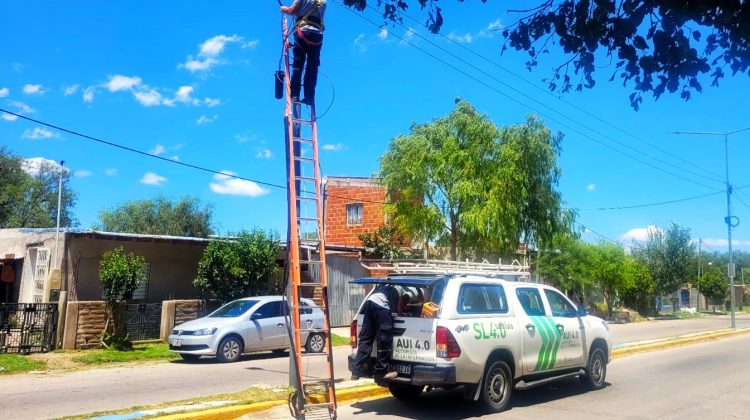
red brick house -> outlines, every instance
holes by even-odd
[[[387,198],[386,188],[380,184],[379,179],[366,177],[327,177],[324,184],[325,206],[325,236],[326,244],[332,246],[361,247],[362,244],[358,237],[362,233],[375,231],[386,223],[384,204]]]

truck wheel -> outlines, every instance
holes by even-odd
[[[513,387],[513,380],[509,366],[503,361],[492,361],[485,370],[479,402],[485,410],[496,413],[505,410],[510,400]]]
[[[243,346],[241,341],[236,337],[230,336],[223,339],[219,345],[217,352],[217,357],[220,362],[234,362],[240,359],[243,350]]]
[[[581,376],[581,381],[584,385],[593,390],[597,390],[604,387],[606,374],[607,365],[605,353],[603,349],[599,347],[597,347],[592,350],[588,361],[585,375]]]
[[[421,394],[423,390],[423,386],[410,385],[400,384],[389,384],[389,390],[394,397],[401,400],[414,400],[418,398]]]

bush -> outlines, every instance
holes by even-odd
[[[129,253],[125,253],[121,246],[111,251],[105,252],[102,256],[99,267],[99,275],[102,291],[107,308],[107,321],[102,336],[102,343],[106,348],[129,349],[132,345],[129,340],[125,321],[119,307],[122,299],[132,298],[132,293],[144,279],[143,266],[145,262],[144,257]]]

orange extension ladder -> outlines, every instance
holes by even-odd
[[[282,20],[283,40],[283,79],[285,90],[285,103],[284,124],[285,128],[288,200],[288,237],[287,246],[288,302],[290,310],[289,334],[292,345],[290,352],[290,383],[297,390],[290,396],[289,403],[293,417],[298,419],[325,418],[336,419],[336,403],[327,282],[323,212],[315,106],[293,101],[290,95],[290,51],[292,47],[290,37],[294,28],[284,16]],[[314,326],[307,321],[303,326],[301,315],[303,311],[301,297],[318,297],[323,315],[324,350],[319,353],[303,352],[302,333]],[[319,282],[302,282],[303,266],[308,274],[316,265]],[[312,260],[310,250],[318,250],[319,260]],[[276,72],[277,84],[281,83],[280,72]],[[301,258],[302,250],[306,250],[307,259]]]

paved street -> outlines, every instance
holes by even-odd
[[[21,374],[1,378],[0,397],[3,419],[23,419],[45,418],[144,405],[208,395],[239,391],[255,384],[287,384],[288,358],[274,356],[268,353],[250,356],[245,356],[241,362],[233,364],[221,364],[209,359],[199,363],[169,362],[113,368],[96,369],[67,373]],[[620,343],[672,336],[728,327],[729,317],[710,317],[690,320],[658,321],[634,324],[612,325],[611,328],[615,343]],[[349,374],[346,364],[346,357],[349,352],[349,347],[337,347],[334,353],[336,377],[347,378]],[[738,316],[738,326],[750,326],[750,315]]]
[[[734,338],[633,355],[612,361],[608,366],[607,387],[599,391],[586,392],[575,379],[531,390],[514,392],[509,411],[494,415],[484,415],[474,406],[463,401],[459,392],[435,391],[428,393],[415,403],[404,403],[393,398],[365,401],[339,407],[339,419],[468,419],[473,418],[508,419],[539,419],[546,418],[580,420],[591,419],[707,419],[750,418],[750,395],[745,390],[750,374],[750,367],[747,363],[747,350],[750,346],[750,336],[745,335]],[[284,407],[265,413],[245,416],[244,419],[265,419],[288,418],[288,410]]]

